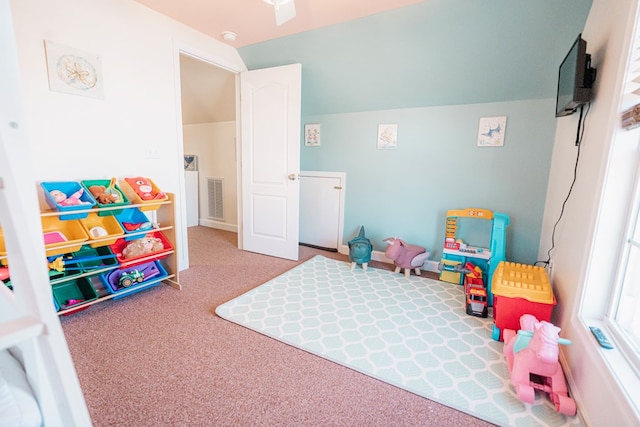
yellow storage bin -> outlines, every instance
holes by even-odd
[[[0,229],[0,265],[8,265],[8,259],[6,258],[7,254],[6,247],[4,241],[4,237],[1,226]]]
[[[100,242],[90,243],[90,247],[95,248],[97,247],[110,245],[116,242],[118,238],[124,234],[124,231],[114,216],[100,216],[95,213],[90,213],[85,219],[81,219],[80,222],[90,241],[100,239]]]
[[[45,244],[46,255],[48,256],[61,254],[78,251],[88,239],[88,236],[79,220],[66,220],[62,221],[56,217],[41,217],[42,228]]]

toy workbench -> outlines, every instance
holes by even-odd
[[[510,219],[508,215],[481,208],[468,208],[464,209],[447,211],[445,238],[441,267],[440,280],[452,283],[463,284],[464,272],[463,268],[468,261],[481,268],[487,291],[489,305],[493,305],[493,293],[491,289],[491,285],[494,271],[499,262],[505,260],[506,240],[506,229],[509,224]],[[478,247],[465,244],[459,235],[458,223],[461,218],[473,218],[481,220],[491,221],[491,231],[489,248]]]

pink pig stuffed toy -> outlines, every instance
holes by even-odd
[[[411,269],[414,268],[417,275],[421,274],[420,270],[430,255],[430,252],[427,252],[425,248],[420,246],[409,244],[398,238],[387,238],[382,240],[388,244],[385,252],[385,256],[393,261],[396,266],[395,272],[398,273],[403,268],[405,269],[405,277],[409,277]]]

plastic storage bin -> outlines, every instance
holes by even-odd
[[[60,212],[73,211],[87,211],[96,205],[96,201],[91,195],[79,182],[72,181],[66,182],[42,182],[40,184],[44,191],[45,200],[52,209]],[[51,193],[53,191],[58,191],[62,193],[66,196],[68,201],[74,198],[80,203],[69,205],[58,202]],[[59,215],[61,220],[67,220],[85,218],[89,212],[77,212],[72,214]],[[81,192],[80,197],[73,196],[79,192]]]
[[[154,257],[157,259],[163,259],[168,253],[168,252],[174,250],[172,245],[162,232],[156,230],[155,232],[147,233],[144,238],[131,241],[126,241],[120,237],[114,244],[110,246],[117,259],[120,264],[133,265],[148,262],[150,257]],[[141,246],[151,242],[145,242],[145,239],[157,239],[162,245],[164,247],[160,250],[153,250],[140,255],[127,258],[123,252],[128,246],[133,244]],[[161,255],[157,255],[162,253],[167,252],[167,254]]]
[[[49,268],[49,281],[54,282],[60,281],[63,279],[69,279],[83,274],[82,269],[75,269],[75,265],[69,267],[69,269],[65,268],[64,270],[60,271],[54,268]],[[48,261],[51,263],[60,256],[67,256],[65,255],[56,256],[48,257]]]
[[[154,203],[168,200],[167,194],[161,191],[151,179],[144,177],[126,177],[121,183],[121,187],[125,192],[132,203],[143,205],[139,207],[141,211],[157,210],[160,206]]]
[[[93,196],[96,201],[96,207],[101,208],[112,208],[120,206],[125,206],[130,204],[130,200],[116,183],[114,184],[113,188],[115,192],[119,197],[119,201],[111,203],[100,203],[99,199],[90,191],[90,187],[95,186],[101,186],[108,189],[111,181],[110,179],[97,179],[95,180],[85,180],[81,181],[82,186]],[[123,209],[108,209],[110,210],[99,211],[98,216],[111,216],[121,212]]]
[[[100,280],[108,293],[117,294],[122,293],[128,295],[160,284],[163,279],[168,276],[167,272],[161,264],[157,261],[153,261],[108,272],[100,275]],[[125,280],[121,280],[125,275]],[[116,296],[115,299],[121,296]]]
[[[101,246],[110,245],[116,242],[118,238],[125,233],[119,223],[114,216],[100,216],[93,212],[85,218],[79,220],[90,241],[99,239],[100,242],[90,243],[90,246],[95,248]]]
[[[540,321],[550,322],[553,308],[556,302],[549,279],[544,268],[536,266],[502,261],[497,266],[492,281],[492,288],[494,296],[494,307],[493,311],[494,321],[492,336],[495,340],[502,340],[502,330],[511,329],[516,331],[520,329],[520,317],[524,314],[532,314]]]
[[[88,240],[88,236],[81,224],[78,220],[61,220],[56,217],[41,217],[42,228],[45,242],[45,248],[47,256],[49,256],[77,251],[81,248],[82,244]]]
[[[89,273],[95,271],[96,269],[109,268],[114,268],[119,265],[114,254],[108,246],[103,246],[94,248],[89,245],[83,245],[80,250],[72,254],[76,266],[81,269],[81,271]]]
[[[150,232],[154,227],[145,214],[139,208],[128,208],[114,216],[124,231],[124,240],[127,241],[133,240],[145,237],[145,233],[141,233],[144,231]]]
[[[86,276],[78,279],[64,282],[52,285],[52,291],[55,299],[61,310],[77,308],[74,312],[87,308],[89,306],[81,307],[85,304],[98,298],[98,295],[90,280]]]
[[[8,265],[8,259],[6,258],[7,254],[6,247],[5,245],[3,232],[1,226],[0,228],[0,265]]]

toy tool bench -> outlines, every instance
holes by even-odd
[[[482,276],[485,281],[489,305],[493,305],[493,295],[491,291],[491,285],[494,271],[499,262],[505,260],[506,230],[510,220],[508,215],[478,208],[467,208],[465,209],[447,211],[445,238],[441,267],[440,280],[458,284],[462,284],[465,272],[465,264],[470,263],[482,270]],[[473,246],[466,244],[459,235],[459,221],[463,218],[467,218],[491,221],[490,243],[488,248]]]

